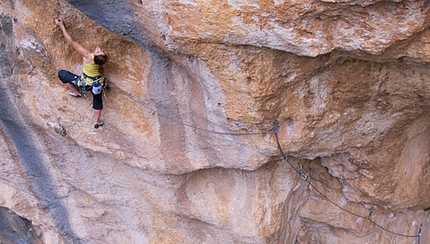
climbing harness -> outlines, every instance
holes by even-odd
[[[100,94],[101,93],[104,86],[104,81],[105,83],[106,79],[104,76],[99,76],[95,77],[87,76],[84,72],[78,81],[77,82],[78,89],[81,90],[84,97],[87,97],[87,87],[91,87],[92,93],[96,95]],[[109,89],[110,91],[110,86]]]
[[[105,81],[105,77],[104,76],[100,76],[94,77],[88,76],[84,73],[83,73],[80,79],[77,84],[78,84],[79,87],[92,86],[94,82],[99,83],[103,83]]]

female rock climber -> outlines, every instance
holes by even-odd
[[[99,68],[107,62],[107,54],[103,49],[98,46],[95,48],[94,52],[91,52],[77,42],[73,41],[66,29],[61,18],[57,18],[53,21],[61,28],[63,34],[66,39],[78,53],[82,55],[83,59],[83,75],[80,77],[66,70],[61,70],[58,72],[58,76],[62,83],[65,84],[68,89],[68,93],[72,96],[77,97],[81,97],[80,89],[85,95],[87,91],[91,91],[93,95],[94,123],[94,128],[97,129],[104,124],[101,118],[101,110],[103,109],[102,92],[102,88],[105,84],[105,79],[101,74]]]

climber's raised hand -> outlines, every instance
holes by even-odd
[[[54,19],[54,23],[59,26],[63,26],[63,24],[64,26],[63,21],[61,17],[58,17]]]

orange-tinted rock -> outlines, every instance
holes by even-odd
[[[429,7],[427,1],[400,2],[394,1],[220,1],[67,1],[21,1],[0,2],[1,71],[0,88],[0,150],[2,159],[0,173],[0,205],[30,220],[39,229],[46,243],[87,243],[96,241],[110,243],[412,243],[422,223],[422,242],[430,242],[428,233],[429,183],[429,69],[428,32]],[[93,128],[91,98],[70,97],[57,77],[57,70],[64,69],[81,74],[81,58],[66,41],[52,18],[61,15],[72,38],[91,49],[100,44],[110,55],[104,71],[113,89],[104,98],[103,118],[106,124],[96,132]],[[280,122],[279,137],[281,146],[291,165],[279,159],[275,137],[270,131],[276,118]],[[300,163],[311,185],[301,179],[294,169]]]

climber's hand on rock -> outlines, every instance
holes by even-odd
[[[58,17],[54,19],[54,23],[59,26],[62,26],[63,24],[63,22],[61,18],[59,17]]]

